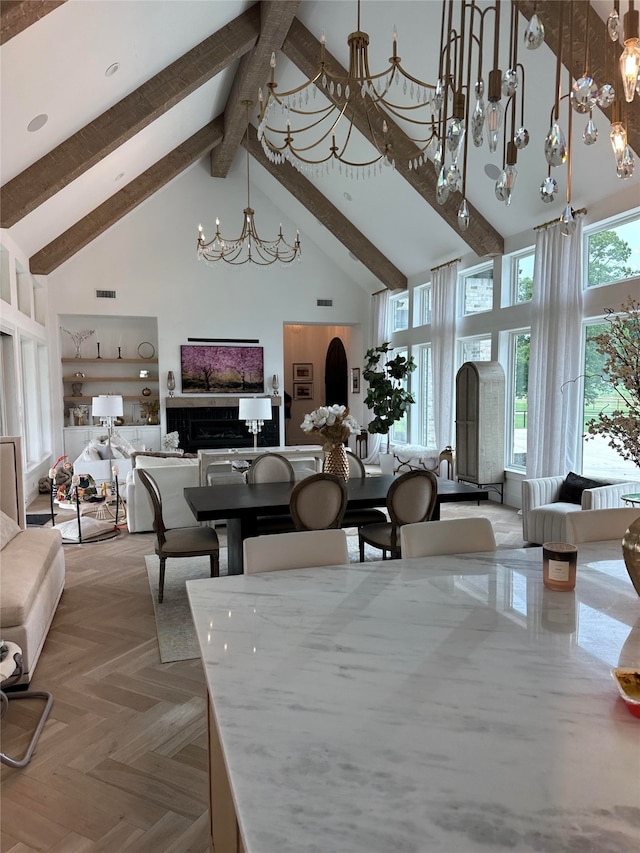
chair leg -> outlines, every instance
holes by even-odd
[[[360,562],[364,562],[364,551],[365,551],[363,538],[359,535],[359,552]]]
[[[8,756],[4,753],[0,753],[0,762],[12,768],[24,768],[30,761],[38,740],[43,730],[53,704],[53,698],[50,692],[42,691],[30,691],[8,695],[1,691],[2,699],[3,713],[10,699],[42,699],[47,700],[26,752],[22,759],[15,759]]]
[[[165,577],[166,557],[160,557],[159,580],[159,589],[158,602],[163,603],[164,583]]]
[[[212,554],[210,557],[210,573],[212,578],[219,577],[219,554]]]

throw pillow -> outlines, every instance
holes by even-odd
[[[586,489],[599,487],[606,484],[601,481],[586,478],[573,472],[569,472],[561,485],[558,500],[561,502],[566,502],[580,505],[582,498],[582,492]]]
[[[98,461],[102,458],[97,448],[90,444],[86,447],[85,447],[79,457],[80,462],[93,462]]]
[[[15,520],[0,510],[0,550],[4,549],[5,547],[22,530]]]

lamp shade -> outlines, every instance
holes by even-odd
[[[123,414],[123,398],[119,395],[102,395],[92,398],[92,416],[97,418],[116,417],[121,417]]]
[[[270,420],[272,416],[271,401],[267,396],[260,398],[241,398],[239,402],[239,419],[247,421],[256,420]]]

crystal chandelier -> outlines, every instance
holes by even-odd
[[[348,36],[349,68],[346,76],[333,72],[325,54],[325,38],[322,34],[319,63],[313,76],[303,84],[287,91],[279,92],[275,76],[275,53],[271,58],[271,76],[266,88],[266,97],[261,89],[258,95],[260,107],[258,137],[268,158],[275,163],[289,162],[301,172],[320,175],[334,166],[349,177],[360,177],[362,173],[376,174],[385,166],[394,166],[397,161],[409,162],[413,169],[425,164],[427,149],[435,131],[431,101],[434,85],[415,77],[403,68],[398,51],[398,35],[395,31],[388,68],[372,74],[369,64],[369,35],[360,29],[360,0],[357,4],[357,29]],[[373,150],[357,151],[358,141],[352,130],[359,117],[368,129]],[[394,125],[395,119],[401,119],[404,133]],[[318,88],[326,98],[317,103]],[[276,126],[280,117],[283,125]]]
[[[244,210],[243,226],[239,237],[232,239],[224,238],[220,232],[220,221],[216,217],[216,229],[213,239],[207,242],[201,225],[198,226],[197,259],[210,263],[221,260],[232,265],[240,265],[251,263],[261,266],[267,266],[277,262],[284,265],[301,259],[301,248],[299,231],[296,231],[295,243],[291,244],[284,237],[281,223],[277,237],[273,240],[264,240],[259,236],[255,223],[255,212],[251,207],[250,198],[249,151],[248,145],[249,101],[243,101],[247,111],[247,130],[246,149],[247,171],[247,205]]]

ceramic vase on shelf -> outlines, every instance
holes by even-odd
[[[622,540],[622,549],[624,562],[633,585],[637,593],[640,597],[640,516],[634,521],[633,521],[625,533]]]
[[[342,444],[325,447],[325,455],[323,469],[324,473],[330,473],[335,475],[341,479],[348,481],[349,477],[349,465],[346,452],[346,447]]]

